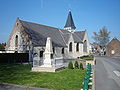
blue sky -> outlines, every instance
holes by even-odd
[[[110,35],[112,39],[112,37],[116,37],[120,39],[120,0],[0,0],[0,43],[3,42],[7,42],[7,41],[15,23],[17,17],[18,17],[23,20],[41,24],[55,27],[62,28],[64,27],[67,17],[68,11],[71,10],[75,25],[77,30],[87,30],[91,42],[92,40],[92,38],[93,32],[97,32],[98,30],[104,26],[106,26],[109,31],[112,33]]]

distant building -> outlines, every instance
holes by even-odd
[[[71,12],[70,13],[69,11],[68,16],[66,23],[64,27],[64,29],[57,28],[49,26],[47,26],[30,22],[25,21],[18,19],[17,19],[12,32],[9,38],[8,42],[6,46],[6,52],[11,53],[29,53],[31,59],[29,60],[36,60],[41,62],[44,61],[45,57],[45,53],[47,37],[48,39],[48,44],[50,40],[51,43],[52,41],[52,45],[50,45],[52,49],[53,53],[52,52],[51,58],[56,60],[57,59],[74,59],[81,56],[85,55],[89,55],[89,42],[87,32],[86,30],[82,31],[77,31],[75,30],[76,28],[74,24]]]
[[[92,44],[91,42],[92,52],[94,54],[100,54],[101,52],[101,50],[100,45],[94,42]]]
[[[117,38],[113,38],[106,46],[106,56],[120,56],[120,42]]]

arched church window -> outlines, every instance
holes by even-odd
[[[44,51],[40,51],[40,58],[43,58],[43,55]]]
[[[53,46],[53,53],[55,53],[55,48]]]
[[[15,40],[15,47],[18,47],[18,35],[16,35]]]
[[[64,48],[62,48],[62,54],[64,54]]]
[[[79,43],[77,43],[76,46],[76,50],[78,53],[79,49]]]
[[[18,26],[18,23],[15,24]]]
[[[72,52],[72,42],[70,42],[69,47],[69,52]]]
[[[29,50],[26,50],[26,53],[29,53]]]
[[[51,59],[53,59],[53,54],[51,54]]]
[[[87,41],[85,40],[83,44],[83,52],[87,52]]]

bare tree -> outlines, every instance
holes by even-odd
[[[93,32],[94,36],[92,37],[97,44],[100,45],[101,49],[103,49],[104,50],[106,45],[109,41],[110,35],[109,37],[110,33],[106,27],[105,26],[103,27],[97,32]]]
[[[109,37],[110,33],[105,26],[103,28],[98,31],[100,32],[93,32],[94,35],[93,38],[95,41],[95,42],[101,46],[105,46],[109,41],[110,35]]]

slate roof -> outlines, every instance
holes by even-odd
[[[63,34],[64,39],[66,43],[68,43],[70,36],[70,34]]]
[[[32,42],[34,46],[40,45],[41,46],[45,46],[47,38],[47,37],[51,37],[52,43],[54,48],[55,46],[62,47],[67,47],[67,44],[69,40],[71,33],[72,35],[74,40],[77,44],[77,42],[82,43],[83,33],[81,33],[81,31],[77,33],[77,32],[72,33],[66,30],[52,27],[39,24],[28,22],[21,20],[20,21],[20,22],[22,25],[25,31],[29,34],[32,39]]]
[[[59,28],[55,28],[47,26],[34,23],[24,21],[20,20],[22,24],[25,29],[25,31],[29,34],[33,41],[33,44],[36,45],[40,45],[44,46],[46,43],[46,41],[47,37],[51,37],[51,39],[53,42],[53,46],[61,46],[65,47],[66,45],[61,35],[60,34],[59,30],[57,29]]]
[[[76,29],[75,24],[74,26],[74,22],[72,16],[71,11],[69,11],[67,20],[65,25],[64,28],[71,27],[71,29]]]

